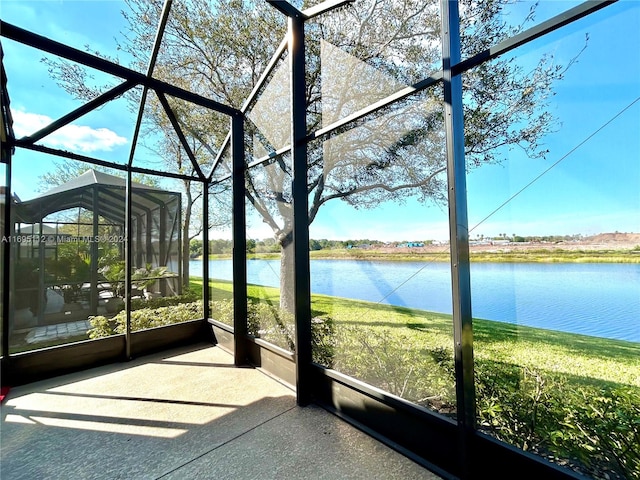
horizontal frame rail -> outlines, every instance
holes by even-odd
[[[18,42],[81,64],[86,66],[136,83],[166,94],[170,95],[230,116],[240,114],[239,110],[232,107],[196,94],[133,70],[58,42],[28,31],[7,22],[0,20],[0,36],[13,40]]]

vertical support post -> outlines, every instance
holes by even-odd
[[[246,244],[245,171],[244,148],[244,120],[242,115],[238,114],[232,117],[231,122],[232,185],[233,247],[233,289],[234,311],[234,364],[238,366],[247,364],[248,354],[247,335],[248,331],[247,322],[247,289]]]
[[[9,344],[10,330],[10,291],[14,286],[11,281],[10,270],[11,263],[12,235],[12,228],[13,220],[11,216],[12,193],[11,192],[11,154],[9,153],[8,163],[5,165],[6,169],[6,181],[4,197],[4,215],[3,234],[4,238],[10,240],[3,243],[2,260],[2,350],[1,354],[7,360],[10,356]],[[3,370],[0,374],[3,378],[8,378]]]
[[[167,237],[167,225],[168,209],[164,202],[159,209],[160,214],[159,229],[159,236],[158,249],[159,247],[158,265],[152,265],[153,267],[157,267],[167,265],[167,244],[169,239]],[[159,291],[163,297],[167,295],[166,280],[161,279],[157,280],[159,286]],[[186,238],[184,241],[188,241]]]
[[[136,252],[135,267],[143,267],[142,254],[142,216],[138,214],[135,218],[135,224],[133,223],[133,217],[131,221],[132,229],[135,226],[136,242],[135,241],[136,248]],[[133,239],[133,233],[132,236]]]
[[[145,214],[146,216],[146,258],[145,263],[153,263],[153,246],[152,239],[153,225],[153,221],[152,210],[147,210]]]
[[[292,190],[293,204],[294,287],[295,291],[295,317],[296,349],[295,354],[297,403],[302,406],[311,402],[310,368],[312,360],[310,283],[308,213],[307,160],[307,146],[304,140],[306,133],[306,97],[304,16],[291,16],[288,20],[289,42],[289,63],[291,83],[291,129],[293,176]]]
[[[210,308],[209,303],[210,299],[209,278],[209,190],[207,181],[202,183],[203,193],[202,197],[203,199],[203,230],[202,228],[203,254],[202,274],[203,282],[203,316],[206,321],[210,316]]]
[[[90,276],[90,311],[93,315],[97,314],[98,302],[98,253],[99,223],[99,188],[97,184],[93,188],[92,208],[93,212],[92,238],[90,240],[91,271]]]
[[[468,229],[464,140],[464,125],[461,75],[452,76],[452,66],[460,61],[460,43],[458,2],[453,0],[441,0],[445,115],[445,120],[450,234],[454,340],[457,410],[457,419],[460,430],[460,461],[462,478],[469,478],[469,438],[475,428],[475,406],[472,320]]]
[[[132,358],[131,351],[131,293],[132,265],[133,255],[132,249],[133,239],[133,230],[132,225],[133,221],[132,198],[132,174],[131,169],[127,169],[126,188],[125,193],[126,197],[125,208],[125,287],[125,310],[126,314],[125,343],[125,358],[128,360]],[[147,231],[148,236],[151,231]]]
[[[38,325],[42,325],[44,322],[44,313],[46,293],[45,280],[45,264],[46,244],[43,229],[45,226],[41,218],[39,225],[38,258],[38,272],[37,301],[37,311],[33,312],[37,318]],[[91,250],[91,254],[93,255],[93,250]]]
[[[177,245],[177,252],[178,274],[178,293],[179,295],[183,294],[184,276],[184,271],[182,258],[183,252],[181,247],[182,245],[182,228],[180,228],[182,225],[182,197],[183,196],[179,195],[176,197],[177,207],[176,213],[177,217],[177,225],[179,226],[177,230],[178,234]]]

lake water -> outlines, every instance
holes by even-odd
[[[474,263],[471,268],[472,308],[474,317],[495,320],[529,326],[622,340],[640,342],[640,265],[636,264],[512,263]],[[450,270],[449,263],[389,262],[336,260],[313,260],[311,264],[311,288],[314,293],[364,300],[451,314],[451,298]],[[252,260],[248,264],[248,283],[279,287],[279,260]],[[228,280],[232,279],[231,260],[210,260],[210,277]],[[202,275],[202,261],[191,261],[191,275]]]

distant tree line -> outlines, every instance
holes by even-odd
[[[505,240],[517,243],[537,242],[554,243],[577,241],[583,240],[585,238],[582,234],[560,235],[544,235],[526,236],[516,235],[515,233],[511,234],[502,233],[494,236],[486,236],[482,234],[478,234],[470,241],[475,242],[505,241]]]
[[[420,240],[385,242],[377,240],[365,239],[331,240],[327,239],[310,239],[310,251],[352,248],[376,248],[405,246],[409,243],[421,243],[425,245],[434,245],[434,240]],[[503,233],[498,235],[490,236],[478,234],[470,240],[474,242],[508,241],[518,243],[538,242],[547,243],[558,243],[585,240],[583,234],[561,235],[523,236]],[[274,238],[266,238],[264,239],[247,239],[247,253],[280,253],[280,246]],[[209,254],[231,254],[233,249],[232,240],[216,239],[209,241]],[[203,242],[199,239],[191,239],[190,244],[190,258],[196,258],[203,255]]]
[[[408,241],[392,242],[384,242],[376,240],[364,239],[332,240],[324,239],[310,239],[310,251],[352,248],[362,247],[377,248],[406,245]],[[280,247],[276,240],[272,238],[267,238],[263,239],[247,239],[247,252],[254,253],[280,253]],[[231,254],[233,247],[232,240],[219,239],[209,240],[209,254]],[[190,258],[202,257],[203,253],[203,242],[199,239],[192,239],[190,242]],[[425,245],[433,244],[433,240],[423,240],[419,242]]]

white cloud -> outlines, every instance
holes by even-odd
[[[106,128],[94,128],[82,125],[68,124],[41,140],[48,146],[77,152],[88,153],[99,151],[111,151],[115,147],[126,144],[127,139]],[[54,121],[49,116],[15,110],[12,113],[14,122],[13,127],[17,138],[32,134]]]

